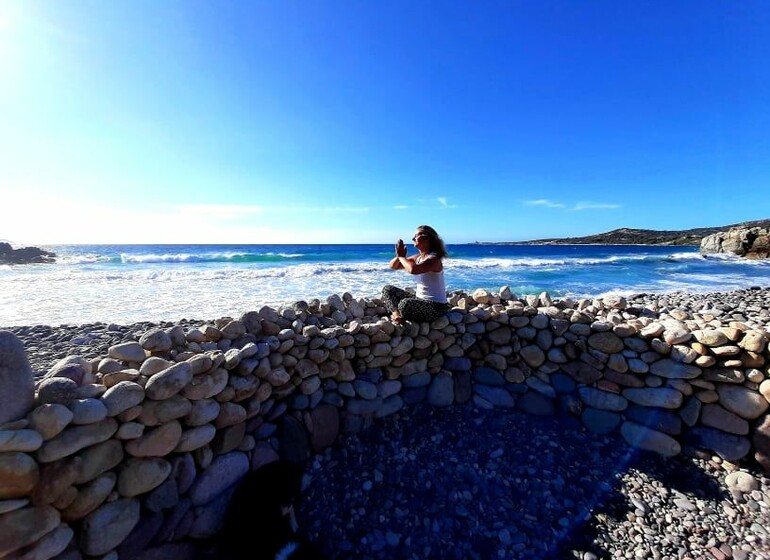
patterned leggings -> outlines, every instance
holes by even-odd
[[[382,291],[382,298],[389,312],[393,312],[397,310],[404,319],[419,322],[428,322],[433,321],[446,313],[449,308],[448,304],[435,302],[421,299],[400,288],[390,285],[386,285]]]

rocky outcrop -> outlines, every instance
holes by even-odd
[[[770,227],[737,227],[724,231],[715,233],[702,238],[700,249],[701,253],[728,253],[753,259],[761,259],[770,258]]]
[[[13,249],[10,243],[0,242],[0,264],[20,264],[43,263],[51,263],[55,262],[56,253],[43,250],[36,247],[26,247],[17,249]]]

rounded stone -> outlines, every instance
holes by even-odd
[[[106,406],[109,416],[115,416],[137,405],[143,401],[145,397],[145,393],[144,388],[140,385],[131,381],[121,381],[107,390],[101,397],[102,402]]]
[[[717,387],[720,403],[723,407],[744,419],[751,420],[758,418],[770,407],[770,403],[759,393],[742,386],[723,384]]]
[[[40,473],[37,463],[31,456],[24,453],[16,452],[5,452],[0,454],[0,500],[7,500],[25,497],[34,489],[38,482]]]
[[[40,433],[44,440],[49,440],[57,435],[70,423],[73,417],[73,413],[64,405],[60,404],[44,404],[34,409],[28,416],[30,427]]]
[[[66,377],[73,380],[79,385],[92,380],[90,375],[92,371],[92,364],[87,360],[79,356],[68,356],[58,361],[46,374],[45,377]]]
[[[103,503],[105,502],[113,490],[118,476],[113,472],[108,472],[85,484],[81,485],[78,489],[78,494],[74,501],[62,512],[62,519],[69,522],[81,519],[93,511]]]
[[[182,428],[180,423],[176,420],[172,420],[156,428],[150,430],[146,430],[142,436],[133,440],[127,441],[124,446],[126,452],[135,457],[161,457],[169,454],[177,447],[182,435]]]
[[[630,421],[625,421],[621,427],[621,433],[626,441],[632,446],[655,452],[666,457],[671,457],[677,455],[681,452],[681,446],[678,441],[668,435]]]
[[[108,350],[108,354],[110,358],[127,362],[143,362],[147,356],[145,351],[139,342],[126,342],[112,346]]]
[[[115,501],[104,504],[85,518],[82,525],[79,540],[79,546],[82,552],[90,556],[101,556],[111,551],[127,537],[139,521],[140,517],[140,502],[135,499],[120,499]]]
[[[713,347],[720,346],[728,342],[728,338],[724,332],[714,329],[700,329],[692,332],[693,335],[697,342],[709,347]]]
[[[50,506],[24,508],[0,515],[0,558],[4,558],[11,553],[36,542],[41,538],[55,529],[60,524],[60,514],[54,507]]]
[[[437,374],[433,379],[428,389],[428,403],[432,406],[441,407],[451,405],[454,401],[454,384],[451,373],[443,371]]]
[[[25,416],[33,407],[35,391],[33,373],[27,359],[23,344],[14,334],[8,331],[0,331],[0,424],[16,420]]]
[[[588,343],[591,347],[608,354],[620,353],[623,350],[624,346],[622,339],[612,332],[608,331],[606,332],[598,332],[591,335],[588,339]]]
[[[172,341],[170,336],[165,332],[159,329],[149,331],[140,338],[139,343],[143,349],[157,352],[161,352],[170,350],[172,346]]]
[[[187,362],[182,362],[174,365],[167,369],[156,374],[149,379],[144,389],[147,396],[154,400],[165,400],[179,393],[193,378],[193,370],[191,364]]]
[[[728,488],[736,490],[745,494],[751,493],[752,491],[761,489],[759,481],[747,472],[741,471],[737,471],[729,474],[725,477],[725,482]]]
[[[77,383],[66,377],[54,377],[43,379],[38,385],[36,399],[38,404],[60,404],[67,405],[78,397],[78,387]]]
[[[170,463],[164,459],[157,457],[139,459],[137,458],[130,458],[122,464],[119,473],[117,483],[117,489],[121,496],[126,497],[132,497],[149,492],[164,482],[168,477],[172,471],[172,467]]]

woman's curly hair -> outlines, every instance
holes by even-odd
[[[447,257],[448,255],[444,242],[435,230],[431,226],[425,225],[419,225],[416,229],[428,235],[430,242],[430,247],[429,252],[434,253],[441,259]]]

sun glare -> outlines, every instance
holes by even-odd
[[[10,62],[13,43],[13,27],[12,22],[15,18],[12,17],[13,6],[9,3],[7,4],[0,4],[0,71],[3,71],[0,78],[3,76],[5,69],[9,66]]]

